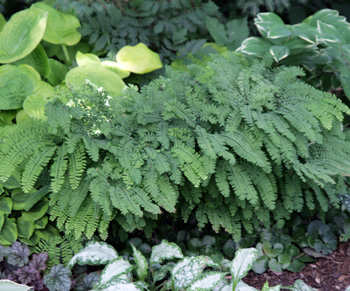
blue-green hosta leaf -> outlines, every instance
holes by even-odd
[[[192,283],[190,287],[186,291],[191,291],[202,290],[202,291],[206,290],[210,291],[224,278],[225,274],[226,273],[218,272],[209,272],[211,273],[206,273],[198,279]]]
[[[37,77],[33,71],[26,66],[23,65],[19,66],[5,65],[0,67],[0,110],[6,110],[17,109],[21,108],[26,97],[31,94],[34,90],[37,82]]]
[[[262,57],[268,52],[271,46],[271,44],[260,38],[256,37],[250,37],[245,40],[244,40],[242,44],[237,50],[249,55],[257,56]]]
[[[136,273],[140,281],[145,281],[145,279],[147,276],[148,268],[148,264],[146,259],[141,252],[136,249],[133,244],[131,244],[133,251],[133,257],[135,261],[136,265]]]
[[[43,47],[39,44],[30,54],[23,58],[13,63],[15,65],[26,64],[31,66],[42,76],[46,78],[48,77],[51,71],[51,69],[48,61],[48,57]]]
[[[30,8],[14,14],[6,24],[0,34],[0,63],[10,63],[23,58],[32,52],[37,47],[43,36],[45,31],[47,19],[47,13],[38,9]]]
[[[0,211],[5,214],[10,214],[12,210],[13,202],[11,198],[7,197],[1,197],[0,200]]]
[[[254,263],[257,259],[258,257],[258,251],[254,248],[248,248],[246,249],[241,249],[236,252],[235,257],[232,262],[231,264],[230,271],[232,276],[232,280],[233,286],[237,286],[236,285],[243,277],[245,277],[248,272],[252,267]]]
[[[10,245],[17,240],[18,235],[16,222],[14,218],[10,218],[6,217],[2,228],[0,234],[0,245],[1,245],[5,246]]]
[[[86,80],[90,80],[90,82],[98,86],[103,88],[106,92],[110,92],[119,95],[122,91],[125,85],[125,84],[122,80],[117,74],[102,66],[88,65],[83,66],[75,67],[67,73],[65,80],[67,84],[77,89],[81,88],[86,85]]]
[[[76,30],[81,26],[78,18],[72,15],[66,14],[59,11],[50,6],[40,2],[41,3],[36,3],[31,6],[37,8],[37,9],[47,13],[47,23],[45,32],[43,38],[47,42],[55,44],[62,44],[70,46],[77,44],[81,38],[81,34]]]
[[[182,261],[175,265],[171,272],[171,279],[177,291],[178,290],[188,287],[196,280],[200,277],[205,267],[207,266],[220,267],[212,261],[210,257],[204,256],[195,256],[197,257],[184,258]]]
[[[16,283],[10,280],[0,280],[0,290],[13,291],[26,291],[32,289],[32,287],[21,284]]]
[[[85,54],[78,51],[76,55],[76,61],[78,65],[78,66],[89,65],[99,65],[101,62],[99,58],[99,57],[94,54],[88,53]]]
[[[71,290],[71,281],[70,277],[71,275],[71,271],[63,265],[61,264],[53,266],[48,274],[44,275],[44,283],[49,290],[56,291],[67,291]]]
[[[21,216],[18,218],[17,219],[17,223],[18,235],[25,238],[29,239],[32,235],[34,232],[35,228],[35,224],[33,220],[27,217]]]
[[[276,14],[272,12],[269,12],[265,13],[259,13],[255,19],[254,20],[255,24],[258,29],[260,33],[264,38],[268,37],[268,34],[271,29],[271,28],[276,27],[283,28],[285,25],[282,19]]]
[[[117,62],[109,61],[102,61],[101,64],[104,67],[112,71],[117,74],[123,79],[128,77],[129,75],[130,77],[130,71],[124,70],[118,67],[118,63]]]
[[[313,45],[317,45],[319,42],[320,36],[318,31],[316,27],[309,26],[309,25],[305,23],[300,23],[302,24],[297,24],[293,26],[293,29],[296,35],[303,40]]]
[[[148,73],[163,67],[162,63],[158,54],[152,51],[143,43],[140,43],[134,46],[125,46],[119,50],[116,56],[117,63],[119,68],[128,71],[139,74],[143,74]]]
[[[130,263],[121,258],[118,258],[107,264],[107,265],[102,272],[101,275],[99,282],[99,286],[107,284],[112,278],[119,277],[127,273],[131,272],[131,271],[133,267]],[[124,275],[123,278],[127,279]]]
[[[118,254],[113,247],[103,242],[89,242],[83,249],[72,258],[68,264],[68,267],[72,268],[77,262],[80,265],[95,265],[106,264],[118,258]]]
[[[183,255],[181,249],[176,244],[167,242],[168,241],[164,240],[160,244],[152,247],[152,251],[150,259],[150,265],[154,264],[155,263],[161,263],[163,260],[177,258],[182,259]]]

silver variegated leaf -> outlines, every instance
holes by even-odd
[[[131,272],[131,271],[133,267],[130,263],[121,258],[119,258],[109,263],[104,269],[101,274],[100,280],[99,281],[99,285],[103,285],[108,283],[112,278],[120,277],[120,276],[125,274]]]
[[[177,258],[182,259],[183,255],[181,249],[176,244],[167,242],[166,240],[163,240],[162,243],[153,247],[150,259],[150,265],[151,265],[155,263],[159,263],[166,259],[170,259]]]
[[[139,279],[139,280],[144,281],[147,275],[148,268],[148,264],[146,258],[142,255],[143,254],[139,251],[131,244],[133,251],[133,255],[136,265],[136,273]]]
[[[210,291],[224,278],[225,274],[226,273],[218,272],[209,272],[211,273],[206,273],[201,276],[200,278],[193,282],[189,288],[188,287],[187,291],[191,291],[202,290],[202,291],[206,290]]]

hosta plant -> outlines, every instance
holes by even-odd
[[[249,286],[242,281],[256,259],[258,254],[257,250],[253,248],[237,250],[234,260],[229,264],[230,272],[230,279],[225,279],[229,273],[222,272],[219,265],[215,263],[207,256],[184,257],[179,247],[175,244],[164,240],[158,245],[154,246],[148,260],[144,257],[142,253],[133,246],[133,254],[130,261],[119,256],[114,248],[102,242],[91,242],[80,252],[73,257],[68,266],[71,268],[76,264],[85,265],[106,265],[102,272],[99,280],[94,286],[93,290],[117,290],[121,289],[134,290],[170,290],[174,291],[187,290],[213,290],[217,291],[221,290],[240,291],[246,290],[252,291],[257,290]],[[266,284],[262,290],[280,290],[280,286],[270,287]],[[295,286],[299,285],[307,287],[302,281],[298,281]]]

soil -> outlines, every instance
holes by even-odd
[[[270,287],[281,284],[283,286],[292,286],[296,280],[301,279],[310,286],[320,291],[338,291],[336,290],[344,291],[350,284],[350,242],[340,242],[337,251],[326,257],[320,259],[316,262],[308,264],[301,272],[297,273],[286,271],[279,273],[275,273],[271,271],[266,272],[260,275],[257,274],[252,271],[245,277],[243,281],[251,286],[260,290],[266,281],[267,279]]]

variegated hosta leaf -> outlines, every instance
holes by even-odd
[[[258,290],[248,285],[242,281],[239,281],[234,290],[232,285],[232,283],[230,287],[232,291],[258,291]]]
[[[119,258],[109,263],[104,269],[101,274],[100,280],[99,281],[99,285],[103,285],[108,283],[112,278],[119,277],[124,274],[127,273],[131,272],[131,271],[133,267],[130,263],[121,258]]]
[[[232,280],[233,286],[236,286],[239,281],[244,277],[245,277],[248,272],[252,267],[253,263],[257,260],[258,256],[258,251],[254,248],[248,248],[246,249],[241,249],[236,252],[235,257],[232,262],[231,264],[230,271],[232,276]]]
[[[48,13],[38,9],[30,8],[14,14],[6,24],[0,34],[0,63],[10,63],[20,59],[28,55],[37,47],[43,36],[45,31]]]
[[[210,291],[224,278],[225,274],[226,273],[218,272],[209,272],[211,273],[206,273],[198,279],[192,283],[190,287],[186,291],[191,291],[202,290],[202,291],[206,290]]]
[[[139,280],[144,281],[147,275],[148,268],[148,264],[146,258],[142,255],[143,254],[139,251],[131,244],[133,251],[133,255],[136,265],[136,273],[139,279]]]
[[[163,260],[177,258],[182,259],[183,255],[181,249],[176,244],[167,242],[166,240],[163,240],[162,243],[153,247],[150,259],[150,265],[154,264],[155,263],[161,263]]]
[[[10,280],[0,280],[0,290],[13,291],[26,291],[31,289],[32,287],[16,283]]]
[[[188,287],[196,280],[200,277],[203,271],[206,266],[215,266],[216,264],[209,257],[203,256],[196,256],[198,257],[185,258],[174,267],[171,273],[171,279],[176,289],[177,290]]]
[[[81,34],[77,30],[78,27],[80,27],[80,23],[77,17],[67,14],[63,13],[44,3],[35,3],[30,7],[34,7],[48,14],[46,28],[43,38],[47,42],[55,44],[62,44],[70,46],[78,43],[81,38]]]
[[[68,267],[73,267],[77,263],[81,265],[95,265],[106,264],[118,258],[118,254],[113,247],[103,242],[89,242],[80,252],[73,256],[73,257],[68,264]]]

